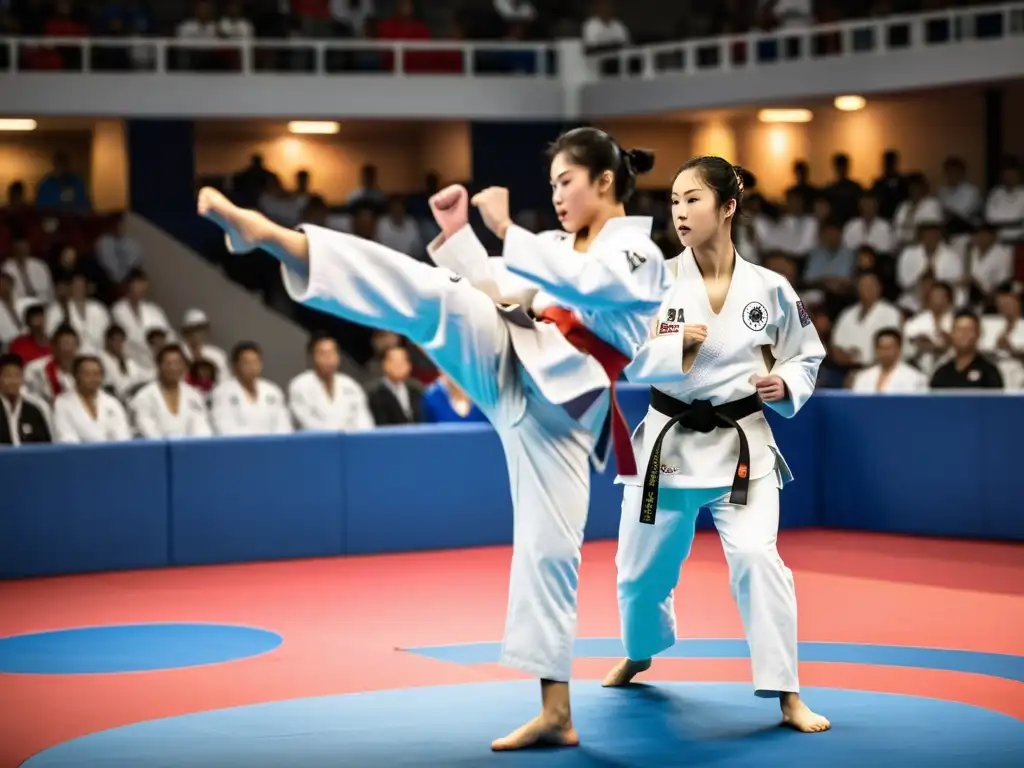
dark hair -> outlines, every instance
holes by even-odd
[[[977,314],[970,310],[958,310],[954,315],[953,322],[955,323],[958,319],[968,318],[972,320],[977,327],[980,327],[980,320]]]
[[[567,131],[548,147],[546,155],[550,163],[560,153],[565,153],[572,164],[586,168],[592,180],[608,170],[614,174],[614,189],[616,201],[624,204],[628,202],[635,190],[637,176],[650,172],[654,166],[655,157],[652,151],[644,149],[623,150],[611,136],[602,130],[591,127],[581,127]]]
[[[1019,159],[1013,155],[1005,155],[1002,160],[1001,166],[1001,170],[1005,171],[1008,170],[1021,171],[1021,165]]]
[[[878,273],[873,270],[869,269],[862,269],[857,274],[857,281],[865,277],[871,277],[880,283],[882,282],[881,277]]]
[[[0,355],[0,371],[8,367],[16,367],[23,370],[24,366],[24,362],[23,358],[16,354],[11,353],[8,353]]]
[[[881,340],[884,338],[889,337],[893,338],[897,343],[902,345],[903,337],[901,332],[899,329],[892,327],[888,327],[880,330],[875,334],[874,340],[876,345]]]
[[[733,217],[734,222],[740,219],[742,209],[743,193],[749,182],[756,185],[756,180],[748,171],[718,156],[702,155],[690,158],[676,172],[671,182],[673,185],[680,174],[688,170],[694,170],[702,181],[713,190],[720,208],[732,200],[736,200],[736,210]]]
[[[75,329],[68,323],[61,323],[54,331],[51,337],[52,342],[55,344],[61,337],[70,336],[77,340],[79,339],[79,335]]]
[[[942,290],[946,293],[948,299],[952,302],[954,298],[954,291],[952,286],[948,282],[935,280],[929,290],[934,290],[938,288]]]
[[[45,307],[37,302],[26,307],[23,314],[23,320],[27,325],[31,318],[37,315],[41,316],[45,316]]]
[[[133,268],[126,277],[124,281],[126,284],[138,281],[148,281],[148,277],[142,269],[138,268]]]
[[[83,365],[89,362],[95,362],[103,372],[103,364],[100,358],[97,356],[89,354],[80,354],[74,359],[72,369],[72,375],[77,379],[80,370]]]
[[[146,342],[149,344],[153,343],[153,338],[159,336],[168,337],[168,330],[159,326],[148,329],[145,335]]]
[[[115,335],[119,334],[126,337],[127,335],[123,327],[116,323],[111,323],[107,328],[104,335],[105,340],[108,340]]]
[[[400,344],[398,345],[390,346],[382,352],[381,357],[382,362],[387,359],[392,352],[399,351],[406,355],[408,358],[409,354],[408,348]]]
[[[316,348],[321,342],[329,341],[337,347],[337,342],[332,335],[324,331],[318,331],[312,334],[307,344],[307,353],[312,355]]]
[[[183,348],[177,343],[170,343],[161,347],[156,354],[155,359],[158,366],[162,365],[163,361],[168,354],[177,353],[184,361],[186,358]]]
[[[253,352],[262,358],[262,351],[260,347],[257,343],[250,341],[242,341],[234,346],[231,353],[231,360],[233,365],[237,365],[244,353],[249,352]]]

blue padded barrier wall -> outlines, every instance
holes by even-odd
[[[51,446],[32,446],[15,449],[0,449],[0,578],[156,567],[168,565],[169,538],[168,447],[164,442],[102,445],[91,448]]]
[[[512,524],[508,481],[498,438],[486,424],[382,429],[360,435],[312,434],[257,438],[228,438],[83,447],[34,447],[0,450],[0,578],[93,571],[502,544],[511,542]],[[793,420],[768,413],[779,444],[797,479],[782,495],[782,524],[785,528],[817,526],[927,535],[1024,540],[1024,511],[1019,500],[1019,479],[1024,473],[1024,396],[977,396],[868,397],[822,392]],[[587,539],[613,538],[617,532],[621,493],[610,474],[595,476]],[[619,394],[630,423],[636,424],[646,409],[646,391],[625,386]]]

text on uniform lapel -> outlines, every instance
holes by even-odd
[[[622,251],[625,255],[631,271],[635,271],[643,265],[647,260],[646,256],[638,253],[627,250]]]

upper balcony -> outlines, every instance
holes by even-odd
[[[875,93],[1024,77],[1024,2],[905,16],[896,16],[634,48],[588,56],[577,39],[531,44],[444,41],[404,43],[365,41],[181,41],[174,39],[0,38],[0,112],[10,115],[230,118],[261,117],[538,120],[608,117],[813,98],[841,93]]]

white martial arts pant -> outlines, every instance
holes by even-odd
[[[793,577],[777,552],[780,476],[774,473],[750,482],[748,504],[739,506],[728,503],[730,488],[690,489],[660,488],[655,525],[639,523],[643,487],[625,486],[616,559],[618,574],[617,583],[622,639],[628,659],[645,660],[671,647],[676,642],[676,620],[672,593],[679,581],[682,564],[690,554],[698,512],[708,507],[718,530],[730,572],[730,589],[740,611],[751,655],[755,695],[774,697],[780,692],[799,692],[797,660],[797,607]]]
[[[330,260],[330,285],[320,287],[333,298],[308,301],[309,305],[351,321],[403,335],[421,347],[487,416],[499,435],[506,456],[513,504],[513,549],[506,628],[500,663],[543,679],[568,682],[571,674],[572,653],[577,627],[577,593],[582,541],[589,506],[590,456],[608,412],[611,397],[606,391],[577,422],[564,409],[540,396],[516,358],[506,323],[490,297],[449,272],[352,236],[318,229],[309,232],[310,261]],[[287,276],[293,296],[303,291]],[[459,467],[452,467],[453,481],[458,482]]]

